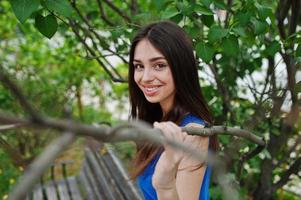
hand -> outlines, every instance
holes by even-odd
[[[172,122],[160,122],[162,123],[155,122],[153,127],[160,129],[165,137],[176,142],[183,143],[185,142],[188,135],[186,132],[182,132],[181,128],[174,123]],[[164,144],[164,151],[162,155],[164,155],[162,158],[166,159],[168,167],[173,166],[177,166],[182,159],[184,155],[184,153],[180,150],[176,149],[168,144]]]
[[[153,177],[152,181],[153,185],[156,189],[170,189],[174,187],[175,187],[175,177],[177,173],[179,163],[180,163],[184,156],[184,153],[180,150],[175,149],[169,145],[165,144],[164,147],[164,151],[161,155],[157,163]],[[177,142],[182,143],[184,142],[186,137],[187,137],[187,133],[181,131],[181,128],[172,122],[160,122],[162,123],[155,122],[153,127],[160,129],[166,138],[173,140]]]

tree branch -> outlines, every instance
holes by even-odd
[[[122,11],[115,5],[109,0],[103,0],[109,7],[117,13],[128,22],[130,23],[131,21],[130,17],[126,15],[124,11]]]
[[[75,3],[72,3],[71,5],[88,28],[88,30],[83,29],[80,25],[80,27],[85,33],[89,33],[89,31],[91,31],[95,37],[96,37],[100,44],[102,44],[104,49],[108,51],[118,57],[125,63],[127,63],[127,60],[125,59],[116,52],[110,49],[111,48],[107,45],[108,44],[104,45],[103,44],[105,44],[105,40],[107,40],[101,36],[96,32],[94,27],[92,27],[92,26],[88,20],[84,17],[77,7]],[[89,34],[91,41],[94,42],[93,37]],[[117,71],[115,73],[121,78]],[[94,49],[97,51],[98,51],[98,49]],[[102,54],[101,56],[103,57]],[[108,47],[105,47],[106,46]]]
[[[1,125],[0,128],[0,132],[14,129],[25,126],[22,124],[8,124],[6,125]]]
[[[70,24],[74,32],[79,40],[85,47],[94,58],[95,56],[95,59],[103,68],[110,77],[113,82],[119,82],[123,83],[127,82],[126,80],[114,77],[114,76],[110,71],[99,58],[98,59],[96,53],[92,50],[81,36],[76,28],[76,26],[78,26],[74,21],[70,20]]]
[[[265,141],[257,136],[246,130],[224,126],[213,126],[209,128],[202,128],[202,129],[191,127],[183,127],[182,130],[183,131],[187,132],[192,135],[206,136],[221,135],[229,135],[234,136],[241,137],[255,143],[260,146],[265,146]]]
[[[279,4],[278,5],[276,15],[278,23],[278,28],[281,39],[285,39],[286,38],[286,34],[284,26],[284,20],[287,16],[291,3],[292,0],[280,0]]]
[[[33,162],[27,169],[23,175],[19,180],[17,184],[12,191],[9,196],[9,200],[23,200],[26,195],[29,191],[32,191],[34,186],[36,182],[43,174],[46,169],[48,169],[57,157],[60,154],[72,143],[76,140],[74,134],[70,133],[63,133],[63,134],[45,148],[45,149]]]
[[[116,25],[111,21],[110,21],[106,14],[102,5],[101,0],[96,0],[98,5],[99,11],[101,15],[101,17],[108,25],[112,26]]]
[[[217,69],[215,62],[215,60],[213,60],[213,64],[211,66],[209,63],[209,66],[214,76],[217,86],[217,88],[219,92],[222,99],[223,105],[222,103],[223,109],[223,116],[227,116],[230,111],[231,114],[231,107],[229,93],[227,89],[220,79],[218,74]],[[223,119],[224,122],[227,119]],[[232,118],[232,113],[231,116]],[[231,121],[232,123],[232,120]]]
[[[291,5],[291,14],[289,22],[289,36],[294,33],[296,32],[296,28],[298,24],[298,20],[300,19],[300,13],[301,5],[300,1],[292,0]]]
[[[290,166],[288,170],[287,169],[283,175],[282,175],[280,180],[272,186],[272,191],[273,193],[277,191],[276,190],[282,187],[290,180],[290,176],[293,174],[297,174],[301,169],[301,157],[297,158],[299,159],[296,159],[294,163]]]
[[[39,115],[33,106],[29,104],[25,97],[22,93],[20,89],[9,79],[7,74],[4,70],[3,66],[0,63],[0,80],[6,87],[10,89],[10,90],[19,101],[19,102],[24,109],[25,111],[29,113],[32,120],[40,120],[40,116]]]

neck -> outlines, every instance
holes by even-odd
[[[171,101],[167,102],[161,102],[160,105],[162,110],[163,118],[171,111],[173,104],[173,102],[169,102]]]

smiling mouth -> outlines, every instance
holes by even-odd
[[[143,87],[144,89],[144,94],[148,96],[152,96],[156,95],[156,94],[161,86],[155,86],[153,87]]]

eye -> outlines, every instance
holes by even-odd
[[[159,70],[159,71],[164,69],[164,68],[168,66],[167,64],[163,63],[159,63],[155,65],[154,64],[154,68],[155,70]]]
[[[134,64],[134,69],[137,71],[142,71],[144,67],[143,65],[139,64]]]

